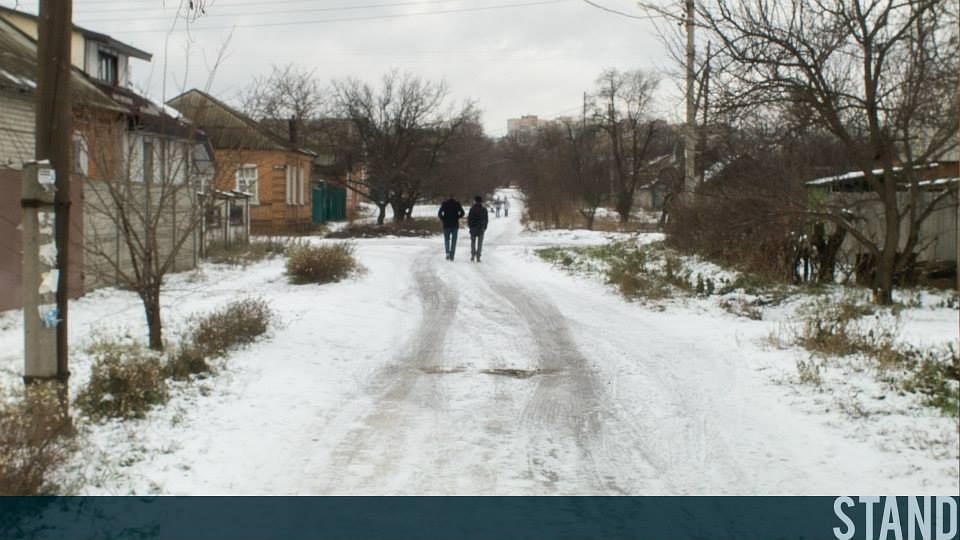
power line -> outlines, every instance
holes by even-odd
[[[326,11],[347,11],[379,8],[402,7],[432,4],[452,3],[460,0],[421,0],[419,1],[410,1],[368,4],[319,8],[289,10],[285,12]],[[172,13],[177,9],[171,6],[166,8],[149,8],[143,7],[98,9],[94,10],[84,10],[77,15],[84,16],[88,14],[96,14],[126,12],[163,12]],[[228,16],[232,14],[226,11],[230,8],[252,6],[264,6],[264,1],[255,1],[253,2],[238,2],[227,5],[218,5],[214,4],[207,8],[208,12],[201,16],[204,18],[223,16]],[[271,2],[270,5],[285,4],[301,2],[306,0],[280,0]],[[282,11],[274,10],[266,13],[285,13]]]
[[[581,0],[585,3],[595,8],[617,15],[634,19],[643,20],[650,20],[659,17],[653,16],[640,16],[631,14],[621,11],[607,7],[592,1],[593,0]]]
[[[354,6],[277,10],[251,12],[231,13],[215,12],[202,15],[200,19],[206,20],[212,18],[253,16],[274,15],[281,15],[322,12],[351,11],[389,7],[413,6],[427,4],[442,4],[455,2],[460,0],[433,0],[426,2],[403,2]],[[117,18],[85,20],[83,24],[92,24],[112,22],[132,22],[130,17]],[[166,16],[144,17],[137,17],[135,21],[154,21],[158,20],[169,21],[171,13]]]
[[[476,12],[557,4],[571,1],[573,0],[544,0],[531,2],[485,6],[481,7],[440,10],[411,13],[382,15],[301,21],[295,21],[268,23],[241,24],[225,26],[203,26],[195,22],[187,28],[177,29],[181,31],[189,30],[193,32],[211,30],[226,30],[238,28],[257,28],[334,23],[341,22],[352,22],[406,18],[428,15],[437,15]],[[169,33],[169,28],[163,29],[146,29],[142,30],[132,29],[111,31],[115,33]]]

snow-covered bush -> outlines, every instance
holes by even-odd
[[[76,404],[83,413],[95,420],[110,418],[140,418],[155,405],[165,403],[169,396],[163,361],[161,354],[147,349],[135,341],[117,341],[101,340],[87,350],[94,358],[89,382],[78,394]]]
[[[230,303],[218,310],[203,316],[195,316],[189,320],[189,330],[183,335],[175,353],[169,359],[166,366],[166,373],[176,379],[184,379],[194,374],[210,372],[209,359],[222,356],[235,347],[251,343],[267,331],[274,317],[273,312],[265,300],[258,298],[249,298]]]
[[[75,448],[74,432],[69,426],[69,422],[60,406],[56,387],[52,384],[34,383],[24,396],[10,397],[0,397],[0,496],[30,496],[51,494],[63,491],[51,483],[50,477],[52,472],[68,460]]]
[[[341,281],[354,275],[360,268],[359,264],[354,255],[356,247],[350,243],[337,243],[317,246],[307,245],[294,246],[288,252],[286,271],[291,283],[298,284],[321,284]]]

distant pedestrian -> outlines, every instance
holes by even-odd
[[[503,202],[499,198],[495,198],[494,201],[495,214],[498,219],[500,216],[501,211]]]
[[[504,197],[503,202],[504,217],[508,217],[509,207],[509,199]]]
[[[459,220],[464,217],[465,213],[461,204],[451,194],[448,199],[442,203],[438,212],[438,216],[441,220],[443,225],[443,233],[446,256],[447,260],[454,261],[459,225]]]
[[[471,239],[471,261],[480,262],[482,252],[483,240],[485,231],[488,225],[489,215],[487,209],[483,204],[482,197],[478,195],[474,199],[474,203],[470,210],[467,218],[467,222]]]

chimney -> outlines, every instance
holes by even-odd
[[[299,136],[297,124],[297,121],[295,117],[291,117],[288,121],[289,140],[292,144],[297,145],[299,144]]]

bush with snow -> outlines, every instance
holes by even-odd
[[[192,375],[210,372],[209,359],[223,356],[233,348],[251,343],[267,332],[274,318],[273,311],[264,299],[257,298],[248,298],[233,302],[205,316],[195,316],[188,321],[189,329],[182,337],[176,350],[167,362],[166,373],[176,379],[186,379]]]
[[[350,277],[359,271],[360,266],[355,257],[355,245],[350,243],[336,243],[316,246],[310,245],[297,245],[288,250],[288,258],[286,266],[286,273],[291,283],[296,284],[321,284],[341,281]]]
[[[169,395],[163,359],[160,353],[145,348],[137,342],[101,340],[87,350],[93,357],[90,380],[77,396],[76,405],[85,415],[95,420],[110,418],[142,418],[153,406],[167,402]]]

